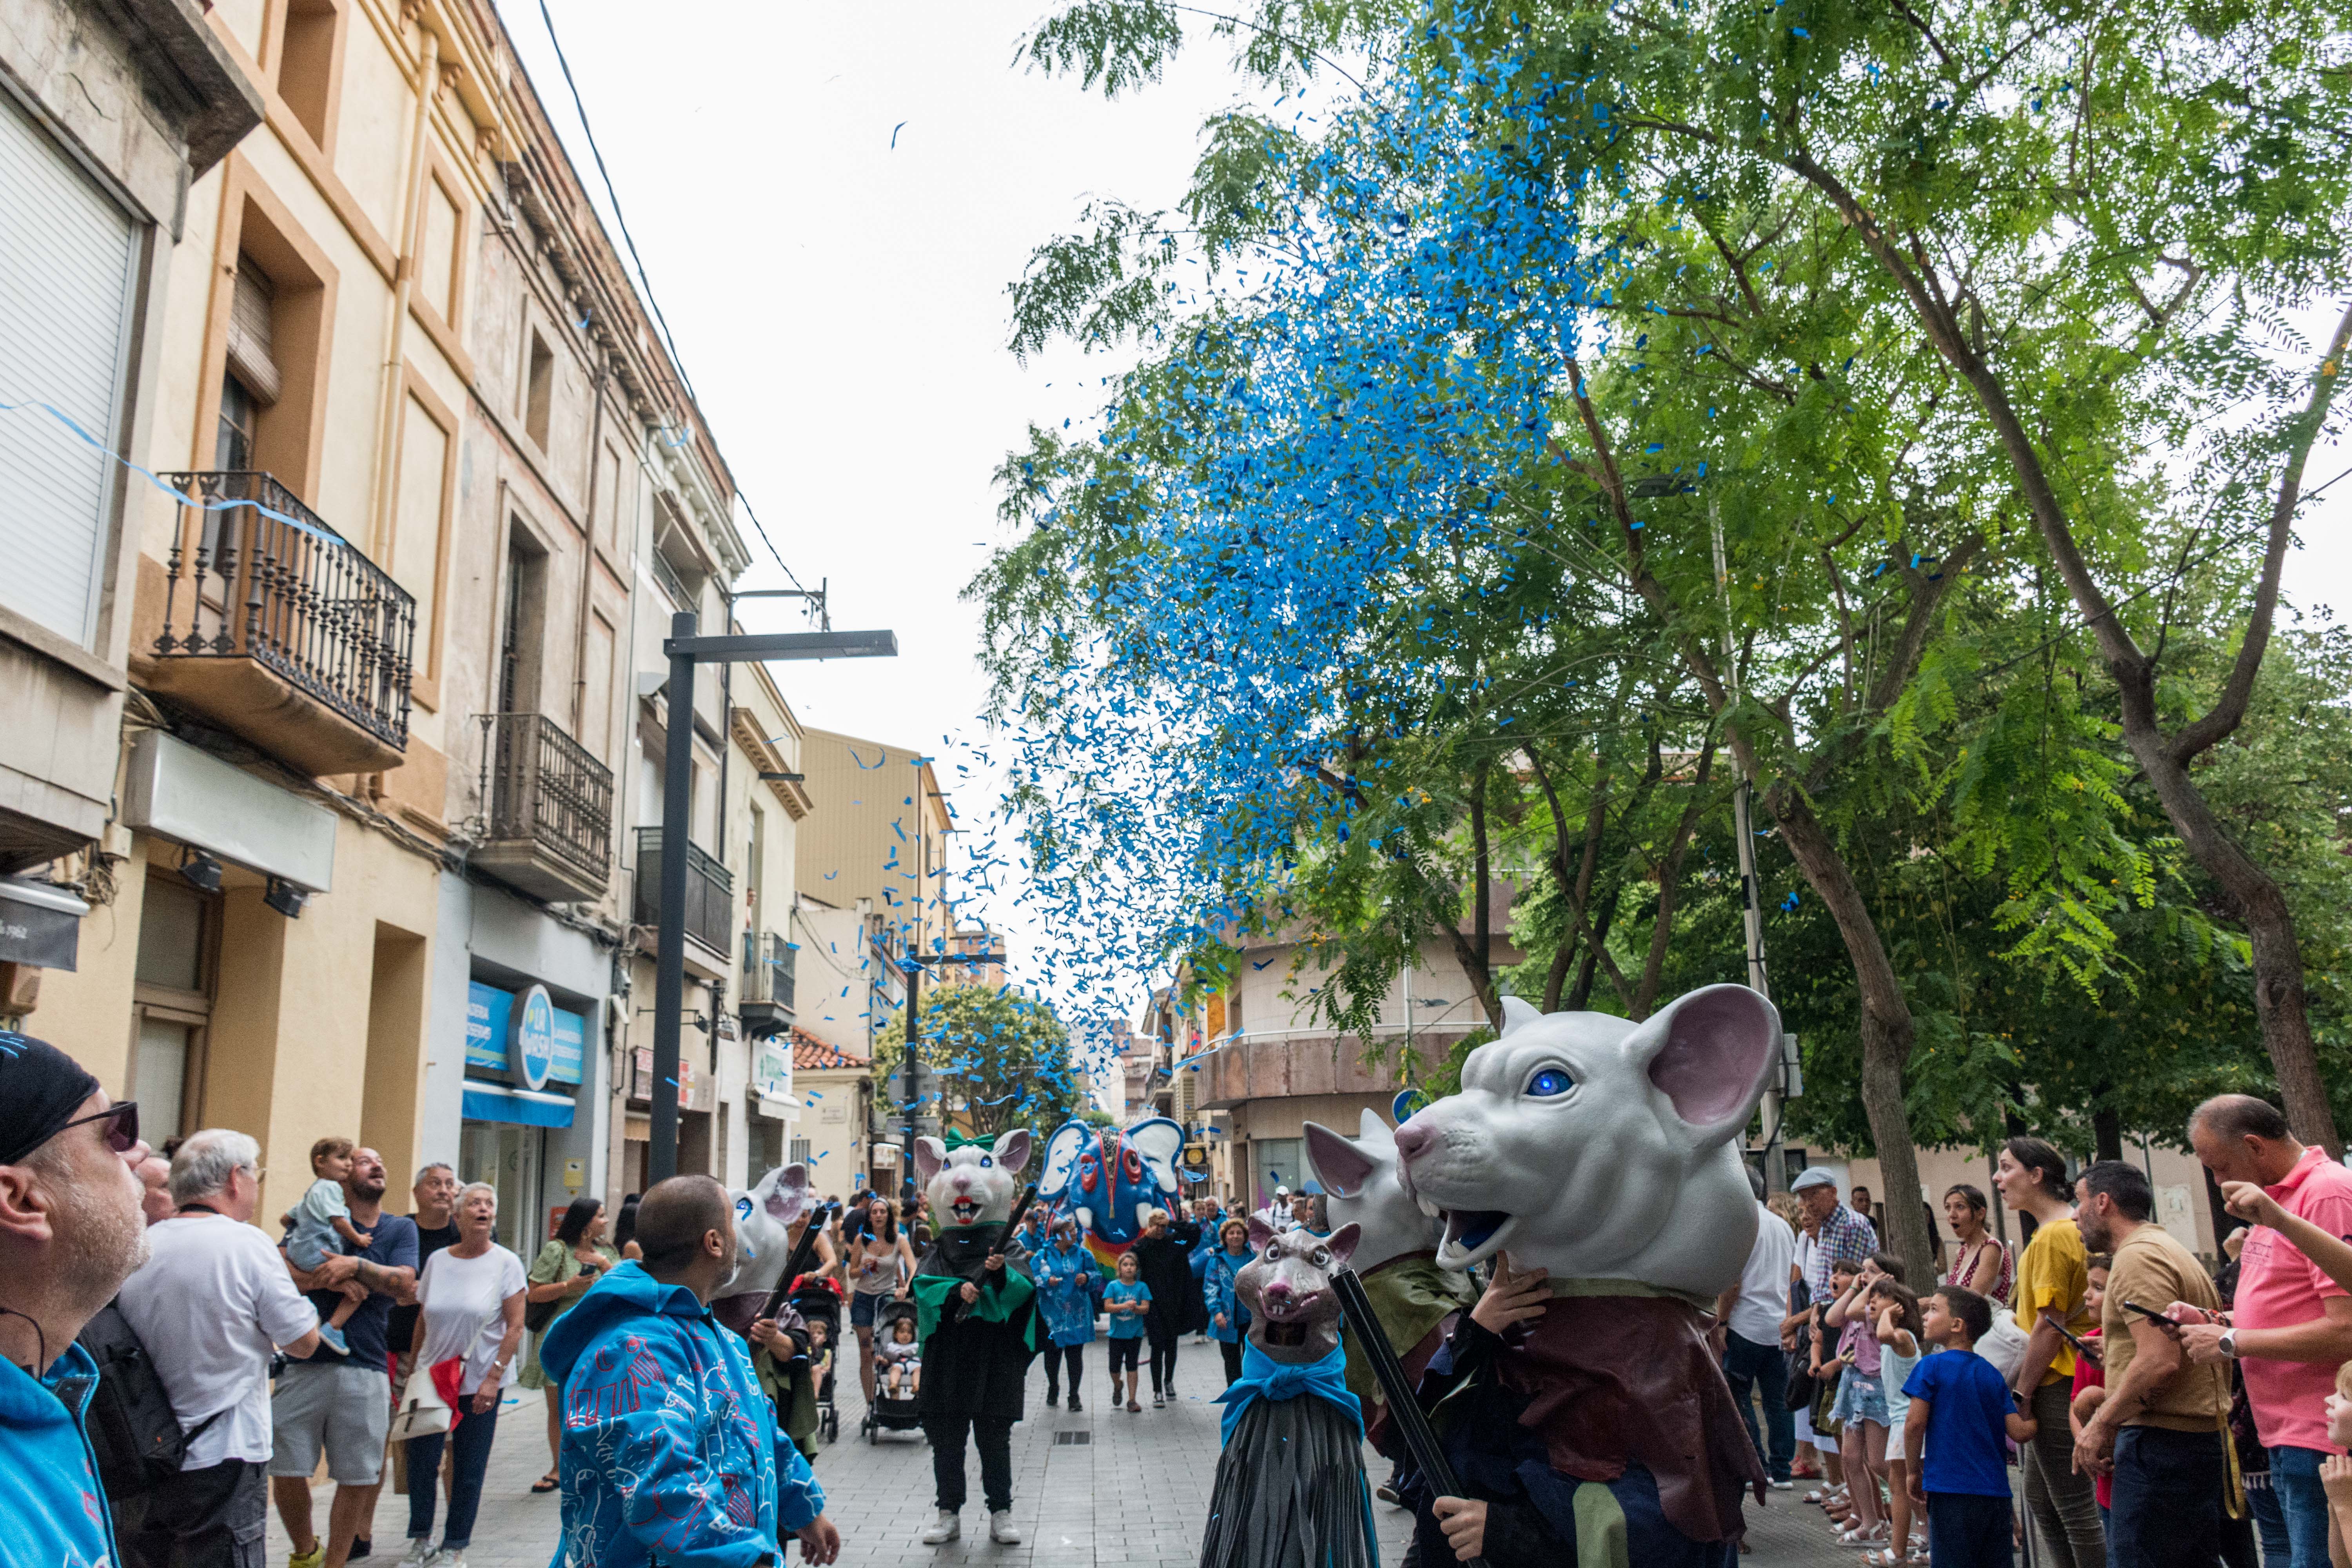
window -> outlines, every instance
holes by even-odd
[[[458,264],[459,221],[457,205],[437,178],[425,181],[424,222],[418,258],[420,295],[446,323],[454,325],[457,319],[457,286],[462,271]]]
[[[289,0],[278,71],[278,93],[321,151],[328,144],[340,13],[333,0]]]
[[[507,587],[499,670],[499,712],[538,712],[545,627],[545,557],[518,522],[510,536],[507,570]]]
[[[420,677],[425,674],[431,664],[449,437],[413,392],[404,397],[393,546],[388,564],[394,578],[415,596],[416,624],[422,644],[416,662]]]
[[[619,534],[619,521],[622,511],[620,493],[622,479],[621,459],[618,448],[608,442],[599,458],[600,471],[596,477],[597,488],[596,513],[593,522],[595,535],[609,552],[618,557],[622,549]]]
[[[587,653],[587,670],[583,699],[581,742],[599,761],[610,762],[613,698],[612,689],[615,649],[615,630],[599,615],[592,615]]]
[[[105,444],[120,449],[126,391],[123,370],[135,309],[132,227],[121,207],[91,183],[65,151],[0,91],[0,400],[41,399]],[[87,647],[94,637],[118,484],[116,468],[101,451],[40,411],[27,408],[0,419],[0,605],[76,644]]]
[[[797,1163],[805,1164],[812,1160],[812,1141],[806,1138],[795,1137],[790,1140],[789,1147],[788,1163]]]
[[[544,453],[549,447],[554,362],[553,353],[542,336],[535,331],[530,331],[526,379],[524,413],[526,434]]]
[[[215,468],[226,471],[247,471],[253,468],[255,446],[255,426],[258,409],[243,383],[233,373],[224,376],[218,421]]]
[[[142,1132],[155,1147],[200,1125],[205,1049],[210,1016],[220,907],[216,896],[205,894],[176,877],[149,877],[141,912],[134,976],[134,1046],[128,1092],[141,1102]]]

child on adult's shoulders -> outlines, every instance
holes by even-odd
[[[2017,1410],[2011,1391],[1997,1368],[1975,1352],[1975,1344],[1993,1327],[1993,1309],[1986,1297],[1948,1285],[1924,1302],[1922,1339],[1947,1352],[1927,1356],[1913,1370],[1904,1389],[1910,1398],[1906,1436],[1919,1438],[1906,1478],[1911,1498],[1928,1509],[1931,1564],[1936,1568],[2011,1568],[2013,1561],[2011,1505],[2004,1440],[2026,1443],[2036,1435],[2037,1423]]]

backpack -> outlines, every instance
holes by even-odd
[[[86,1425],[100,1479],[110,1497],[126,1497],[142,1493],[178,1474],[189,1444],[227,1412],[215,1412],[184,1433],[156,1367],[118,1305],[110,1302],[87,1323],[77,1340],[96,1362],[100,1377],[89,1405]]]

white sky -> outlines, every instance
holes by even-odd
[[[1041,240],[1072,228],[1090,195],[1165,207],[1182,192],[1203,117],[1237,96],[1224,44],[1204,39],[1181,57],[1165,83],[1112,104],[1018,67],[1013,47],[1052,0],[706,0],[653,10],[619,0],[551,0],[563,45],[657,297],[740,490],[803,583],[829,579],[835,627],[896,629],[899,658],[772,667],[804,722],[947,755],[941,737],[977,738],[986,684],[976,664],[979,615],[957,597],[1001,535],[991,474],[1031,424],[1084,417],[1099,405],[1096,377],[1118,364],[1060,351],[1021,366],[1005,349],[1009,283]],[[2352,478],[2304,520],[2307,548],[2287,574],[2296,602],[2352,606]],[[504,0],[501,8],[533,80],[593,198],[603,195],[534,0]],[[1033,921],[1006,900],[989,912],[1012,935],[1016,969]],[[788,608],[751,602],[742,617],[752,629],[799,629]],[[785,586],[763,545],[748,538],[757,562],[740,587]],[[963,822],[983,821],[993,792],[968,786],[956,798]],[[2341,445],[2314,457],[2313,484],[2352,464]]]

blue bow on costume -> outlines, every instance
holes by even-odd
[[[1216,1398],[1226,1406],[1221,1424],[1221,1442],[1230,1443],[1235,1426],[1249,1403],[1260,1398],[1283,1402],[1309,1393],[1344,1409],[1355,1424],[1360,1442],[1363,1436],[1360,1403],[1345,1386],[1345,1348],[1336,1348],[1327,1356],[1308,1364],[1276,1362],[1252,1341],[1244,1341],[1243,1376]]]

